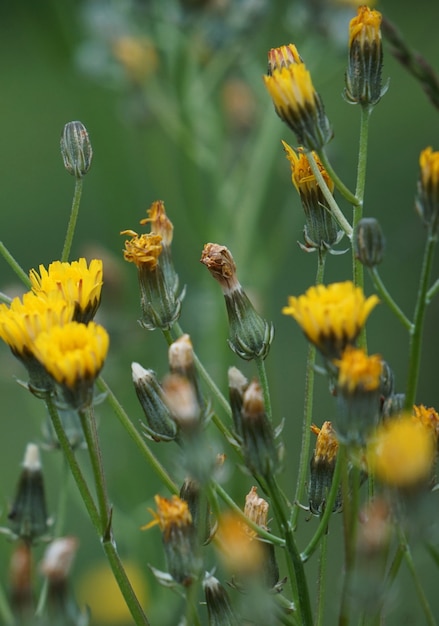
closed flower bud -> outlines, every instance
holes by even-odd
[[[203,397],[200,387],[198,374],[195,366],[193,346],[190,338],[188,334],[184,334],[175,341],[169,347],[168,353],[170,372],[173,374],[177,374],[189,380],[193,387],[200,407],[204,407],[205,403]]]
[[[249,384],[248,379],[244,376],[240,370],[235,367],[231,367],[228,371],[228,376],[229,398],[233,421],[235,429],[235,434],[242,440],[242,407],[244,394]]]
[[[65,168],[69,173],[77,178],[82,178],[90,169],[93,153],[91,144],[88,133],[84,125],[78,121],[68,122],[64,127],[61,139],[60,146]]]
[[[363,218],[358,223],[355,229],[354,236],[354,246],[356,258],[367,267],[374,267],[381,263],[384,257],[385,245],[385,241],[383,233],[378,221],[374,218]]]
[[[41,538],[47,537],[49,522],[47,514],[44,484],[38,447],[34,444],[28,444],[25,454],[22,471],[19,480],[14,501],[8,516],[9,523],[13,534],[17,537],[30,544]]]
[[[421,152],[419,161],[420,167],[420,172],[417,186],[416,203],[416,210],[421,217],[424,223],[431,230],[432,234],[436,235],[438,230],[439,220],[439,151],[433,152],[431,146]]]
[[[177,436],[178,428],[176,422],[172,417],[164,396],[163,390],[158,381],[155,374],[152,370],[146,370],[139,364],[134,362],[132,365],[132,377],[136,393],[145,415],[146,422],[143,426],[146,435],[155,441],[173,441]]]
[[[311,428],[312,432],[317,435],[317,440],[315,448],[310,464],[310,478],[308,490],[310,511],[313,515],[322,516],[325,510],[327,498],[332,485],[332,481],[336,462],[339,445],[334,431],[331,422],[325,420],[321,429],[313,425]],[[342,506],[342,499],[341,488],[339,488],[333,508],[333,512],[337,512],[341,510]]]
[[[211,531],[209,519],[210,513],[210,508],[205,494],[201,486],[197,481],[190,478],[186,478],[180,490],[179,497],[187,502],[188,506],[197,535],[203,542],[207,542],[211,536]]]
[[[353,103],[360,103],[364,108],[377,104],[387,89],[387,85],[383,90],[381,78],[383,53],[380,28],[382,17],[378,11],[370,9],[366,6],[360,6],[358,10],[358,15],[351,20],[349,31],[349,57],[346,75],[346,86],[344,94],[347,101]]]
[[[245,463],[249,469],[257,475],[266,478],[276,472],[278,468],[278,456],[275,444],[272,426],[266,414],[264,404],[261,387],[257,381],[252,381],[244,394],[242,410],[242,433],[243,443],[242,445]]]
[[[239,626],[240,622],[236,617],[233,612],[227,592],[216,577],[209,573],[206,573],[203,581],[203,585],[208,613],[208,622],[209,626]]]
[[[236,274],[236,266],[232,256],[227,247],[211,243],[204,245],[201,261],[221,286],[225,300],[229,322],[229,346],[241,358],[248,360],[259,358],[265,359],[268,354],[274,335],[274,326],[265,320],[256,312],[238,280]]]

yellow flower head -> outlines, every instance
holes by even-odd
[[[416,204],[416,208],[424,223],[430,227],[436,235],[439,224],[439,152],[433,152],[432,148],[428,147],[421,152],[419,161],[420,167],[420,173],[417,187]]]
[[[310,194],[316,191],[318,187],[315,176],[313,174],[307,157],[303,150],[299,148],[297,152],[292,149],[285,141],[282,141],[286,156],[290,163],[292,174],[292,181],[295,187],[300,194]],[[334,183],[324,168],[317,154],[313,151],[313,156],[322,175],[330,191],[333,192],[334,188]]]
[[[384,483],[394,487],[409,487],[429,479],[435,458],[435,442],[430,429],[425,427],[420,421],[416,422],[411,415],[404,415],[385,422],[377,430],[375,435],[368,444],[366,455],[369,471],[374,473],[377,479]]]
[[[430,430],[436,442],[438,441],[439,431],[439,414],[433,407],[427,408],[423,405],[413,405],[413,417],[414,421],[422,423],[426,428]]]
[[[146,530],[156,525],[158,525],[162,533],[165,543],[169,538],[170,534],[174,528],[183,528],[192,525],[192,517],[188,507],[188,503],[174,494],[169,500],[157,494],[154,499],[157,507],[157,512],[149,509],[154,519],[143,527],[142,530]]]
[[[433,152],[432,147],[428,147],[421,152],[419,160],[422,184],[426,188],[439,188],[439,151]]]
[[[145,37],[122,36],[115,39],[112,46],[113,53],[115,57],[121,64],[129,77],[136,83],[141,83],[147,78],[155,73],[158,67],[158,56],[157,51],[151,40]]]
[[[237,515],[232,513],[226,513],[220,518],[217,533],[215,538],[219,549],[219,555],[227,568],[233,572],[254,572],[259,571],[263,563],[264,557],[263,545]]]
[[[166,215],[164,202],[161,199],[152,203],[151,207],[147,210],[148,217],[141,220],[139,224],[144,225],[149,222],[151,226],[151,233],[162,236],[161,242],[164,247],[168,247],[171,245],[173,236],[173,224]]]
[[[317,440],[314,452],[314,462],[321,462],[325,461],[328,463],[334,462],[337,454],[339,445],[334,430],[330,421],[325,421],[320,429],[314,423],[311,427],[312,432],[317,435]]]
[[[302,62],[283,67],[274,70],[272,74],[264,76],[264,81],[267,89],[272,99],[276,109],[281,118],[288,117],[288,113],[289,109],[293,109],[296,114],[301,114],[302,110],[308,107],[315,108],[315,99],[316,93],[311,78],[311,76],[304,63]]]
[[[4,340],[15,354],[22,357],[28,355],[33,354],[36,337],[42,332],[49,331],[52,327],[64,325],[72,320],[74,312],[74,303],[66,301],[59,292],[54,292],[41,297],[32,292],[25,293],[21,301],[17,296],[8,307],[5,303],[0,305],[0,338]]]
[[[87,325],[76,322],[71,322],[62,326],[53,327],[50,331],[40,333],[35,340],[34,353],[36,357],[57,383],[71,390],[76,389],[80,384],[93,382],[102,368],[108,351],[109,343],[109,336],[103,327],[91,322]]]
[[[288,67],[293,64],[303,63],[302,59],[299,54],[295,45],[289,44],[270,49],[268,53],[268,74],[271,75],[273,71],[282,69],[284,67]]]
[[[338,369],[338,386],[343,388],[347,393],[353,393],[358,390],[367,391],[372,391],[377,390],[380,385],[380,379],[382,371],[382,361],[380,355],[367,356],[364,350],[348,346],[343,353],[341,359],[333,361]]]
[[[362,290],[349,281],[338,283],[334,283],[327,286],[319,285],[309,288],[305,294],[298,297],[289,297],[287,306],[282,309],[283,314],[292,316],[301,327],[306,336],[321,352],[325,356],[332,359],[339,357],[347,345],[354,344],[370,313],[379,301],[377,296],[373,295],[366,299]]]
[[[363,5],[358,8],[357,16],[350,21],[349,34],[349,46],[352,46],[354,40],[358,40],[361,46],[368,44],[369,45],[373,42],[381,42],[381,34],[380,29],[382,18],[381,13],[368,7]]]
[[[134,263],[138,268],[147,268],[152,271],[157,267],[158,259],[162,251],[162,236],[152,233],[139,235],[135,232],[131,230],[124,230],[120,234],[131,236],[131,239],[125,241],[124,257],[126,261]]]
[[[85,258],[81,258],[77,261],[69,262],[55,261],[49,265],[47,270],[43,265],[39,265],[39,274],[34,268],[30,271],[29,275],[33,292],[37,295],[45,296],[58,291],[67,302],[71,302],[76,306],[75,319],[79,321],[88,322],[94,315],[100,303],[103,280],[103,273],[102,260],[93,259],[88,266]]]

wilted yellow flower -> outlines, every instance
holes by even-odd
[[[143,225],[150,223],[151,227],[151,233],[162,236],[161,242],[164,247],[171,245],[173,236],[173,224],[167,216],[165,210],[165,206],[163,200],[158,200],[153,202],[147,212],[148,217],[140,220],[140,224]]]
[[[74,302],[68,302],[58,293],[51,293],[41,298],[33,292],[24,293],[22,300],[18,297],[13,299],[10,305],[0,304],[0,336],[9,346],[14,354],[21,357],[33,354],[35,338],[42,332],[50,330],[53,326],[62,326],[72,320],[74,311]]]
[[[329,492],[331,488],[339,445],[335,432],[330,421],[325,421],[320,429],[314,423],[311,427],[312,432],[317,436],[316,444],[310,464],[310,478],[308,487],[309,505],[311,513],[318,516],[323,514],[326,507],[326,503]],[[342,504],[342,496],[340,488],[333,506],[333,512],[340,511]]]
[[[331,463],[335,461],[339,446],[337,438],[330,421],[325,421],[320,429],[314,423],[311,427],[312,432],[317,436],[317,440],[313,457],[316,462],[324,461]]]
[[[362,290],[349,281],[338,283],[334,283],[327,286],[319,285],[310,287],[305,294],[298,297],[289,297],[287,306],[282,309],[283,314],[292,316],[301,327],[306,336],[320,351],[324,356],[331,359],[339,358],[346,346],[354,344],[370,313],[379,301],[375,294],[366,299]]]
[[[357,15],[350,21],[349,32],[349,46],[352,46],[354,40],[359,40],[361,46],[371,45],[372,43],[381,41],[381,36],[380,29],[382,18],[381,13],[368,7],[368,6],[363,5],[358,8]]]
[[[54,327],[49,331],[40,333],[35,340],[34,351],[36,357],[54,379],[61,385],[73,390],[84,381],[89,383],[95,380],[103,366],[109,348],[109,336],[103,327],[92,322],[87,325],[76,322],[71,322],[59,327]]]
[[[316,179],[312,171],[307,157],[303,150],[299,148],[297,152],[292,149],[285,141],[282,141],[283,146],[287,157],[291,165],[292,177],[292,181],[297,190],[301,194],[312,194],[318,187]],[[322,164],[317,154],[313,151],[313,156],[322,175],[330,191],[333,192],[334,188],[334,184]]]
[[[421,152],[419,161],[420,169],[420,173],[417,187],[416,204],[416,208],[424,223],[432,228],[433,232],[437,233],[439,218],[439,151],[433,152],[432,148],[428,147]]]
[[[428,408],[423,405],[413,405],[413,419],[423,424],[426,428],[430,430],[437,443],[439,434],[439,415],[437,411],[432,407]]]
[[[123,230],[120,234],[131,236],[131,240],[126,240],[125,243],[124,257],[126,261],[134,263],[138,268],[146,267],[153,271],[157,267],[158,259],[162,251],[162,239],[160,235],[152,233],[138,235],[135,231],[129,230]]]
[[[168,538],[174,527],[181,528],[192,524],[192,518],[189,510],[187,501],[183,500],[174,494],[170,499],[162,497],[157,494],[154,498],[157,508],[157,512],[149,509],[154,519],[146,525],[142,526],[142,530],[146,530],[156,525],[158,525],[164,537],[165,542]]]
[[[103,271],[102,260],[93,259],[88,266],[85,258],[81,258],[77,261],[69,262],[55,261],[49,265],[47,270],[43,265],[39,265],[39,274],[34,268],[30,271],[29,275],[33,292],[37,295],[48,295],[54,292],[59,292],[66,301],[74,303],[75,307],[75,321],[87,322],[92,319],[100,303],[103,280]]]
[[[372,391],[377,389],[380,385],[380,378],[382,370],[382,361],[380,355],[367,356],[363,349],[358,349],[348,346],[343,353],[340,360],[335,360],[334,363],[338,369],[338,386],[343,388],[348,392],[352,393],[359,389],[366,391]]]
[[[407,414],[387,421],[377,429],[375,435],[368,445],[366,454],[369,470],[382,482],[394,487],[409,487],[429,479],[435,457],[435,442],[430,429],[426,427],[420,422],[416,422],[411,415]]]

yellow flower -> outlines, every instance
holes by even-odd
[[[151,40],[145,37],[121,36],[114,40],[112,47],[113,53],[115,57],[121,64],[124,68],[128,76],[136,83],[141,83],[147,78],[155,73],[158,67],[158,56],[157,51]]]
[[[124,257],[126,261],[134,263],[138,268],[144,267],[153,270],[157,267],[158,259],[162,251],[162,239],[160,235],[152,233],[139,235],[135,232],[131,230],[123,230],[121,234],[131,236],[131,240],[125,241]]]
[[[359,40],[361,46],[370,45],[374,42],[381,42],[381,34],[380,29],[382,18],[381,12],[371,9],[367,6],[363,5],[358,8],[357,16],[350,21],[349,32],[349,47],[353,45],[354,40]]]
[[[292,177],[292,181],[297,191],[304,194],[312,194],[318,187],[316,179],[312,171],[307,157],[303,150],[299,148],[297,153],[284,141],[282,141],[286,156],[291,165]],[[334,183],[324,168],[317,154],[313,152],[313,156],[322,175],[329,189],[332,193],[334,189]]]
[[[380,355],[367,356],[364,350],[355,348],[348,346],[343,353],[342,358],[333,362],[338,369],[338,386],[342,387],[348,392],[352,393],[359,389],[366,391],[372,391],[379,388],[382,369],[382,361]]]
[[[245,572],[255,572],[259,570],[263,563],[264,557],[263,545],[254,535],[235,513],[227,513],[222,515],[219,521],[216,537],[216,542],[219,549],[219,555],[228,569],[234,572],[244,573]]]
[[[312,432],[317,435],[317,440],[313,457],[315,462],[320,462],[324,461],[328,463],[333,463],[335,460],[339,446],[334,430],[330,421],[325,421],[320,429],[314,423],[311,427]]]
[[[439,414],[433,407],[427,408],[423,405],[413,405],[413,420],[422,423],[426,428],[430,430],[436,442],[438,441],[439,431]]]
[[[85,258],[81,258],[77,261],[68,262],[55,261],[49,265],[47,270],[43,265],[39,265],[39,274],[34,268],[30,271],[29,275],[33,292],[38,295],[44,296],[54,292],[59,292],[66,301],[74,303],[76,308],[74,317],[76,321],[81,321],[85,323],[92,319],[100,303],[103,280],[103,273],[102,260],[93,259],[88,266]]]
[[[375,435],[368,445],[366,454],[369,470],[383,483],[396,487],[409,487],[429,479],[435,458],[435,443],[431,431],[420,422],[414,421],[413,416],[408,414],[387,421],[378,428]]]
[[[420,172],[417,189],[416,202],[416,208],[424,223],[427,225],[436,233],[438,228],[439,216],[439,152],[433,152],[432,148],[428,147],[421,152],[419,162],[420,168]]]
[[[139,224],[144,225],[149,222],[151,226],[151,233],[162,236],[161,242],[164,247],[167,247],[171,245],[173,236],[173,224],[166,215],[164,202],[161,199],[152,203],[151,207],[147,210],[148,217],[141,220]]]
[[[325,421],[320,429],[313,423],[311,430],[317,437],[316,445],[314,451],[310,464],[310,475],[308,487],[309,508],[312,514],[319,516],[323,514],[326,507],[326,502],[332,483],[339,446],[338,439],[330,421]],[[342,498],[341,489],[339,488],[333,507],[332,511],[337,512],[341,509],[342,503]]]
[[[323,104],[313,85],[310,74],[294,46],[290,45],[270,50],[268,74],[263,77],[265,85],[273,101],[276,113],[293,131],[297,135],[298,143],[310,150],[317,150],[327,143],[332,137],[332,131],[328,120],[325,114]]]
[[[298,297],[289,297],[287,306],[282,309],[283,314],[292,316],[301,327],[308,340],[315,344],[322,354],[331,359],[338,358],[347,345],[354,344],[370,313],[379,301],[375,294],[366,299],[362,290],[349,281],[338,283],[333,283],[328,286],[320,285],[310,287],[305,294]]]
[[[166,542],[169,538],[171,533],[174,528],[183,528],[192,525],[192,517],[188,507],[188,503],[184,500],[174,495],[169,499],[156,495],[154,499],[157,507],[157,512],[149,509],[154,519],[143,527],[142,530],[146,530],[156,525],[158,525]]]
[[[83,382],[88,383],[93,382],[102,368],[108,351],[109,343],[109,336],[103,327],[91,322],[87,325],[76,322],[71,322],[63,326],[53,327],[50,331],[40,333],[35,340],[34,351],[36,357],[58,384],[73,390]]]
[[[33,354],[34,350],[34,343],[38,335],[42,332],[47,331],[56,326],[61,326],[71,321],[73,317],[74,309],[74,302],[66,302],[59,292],[47,294],[44,298],[39,296],[32,292],[25,293],[21,301],[17,296],[8,307],[5,303],[0,305],[0,336],[9,346],[15,355],[23,357]]]

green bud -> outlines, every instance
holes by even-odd
[[[235,367],[231,367],[228,371],[229,400],[235,429],[235,435],[240,439],[242,439],[242,412],[243,397],[245,392],[248,387],[249,383],[246,377],[242,374],[240,370]]]
[[[78,121],[68,122],[64,127],[61,139],[60,146],[65,168],[69,173],[77,178],[82,178],[90,169],[93,153],[91,144],[88,133],[84,125]]]
[[[358,223],[355,229],[354,238],[354,246],[356,258],[364,265],[368,267],[374,267],[382,262],[385,248],[385,241],[383,233],[378,221],[374,218],[363,218]]]
[[[219,580],[210,573],[206,573],[204,578],[203,585],[208,613],[208,626],[239,626],[240,622],[234,615],[226,589],[222,586]]]

